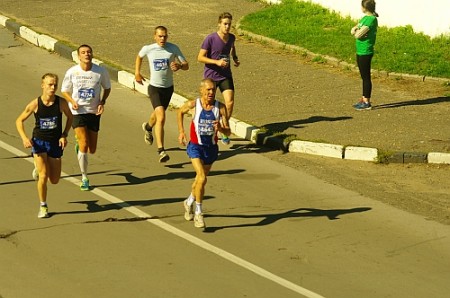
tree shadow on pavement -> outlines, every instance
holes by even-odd
[[[280,213],[268,214],[246,215],[225,215],[209,214],[205,214],[205,218],[219,217],[222,218],[234,218],[253,219],[262,218],[261,220],[255,223],[241,224],[224,226],[210,227],[206,227],[203,232],[209,233],[213,233],[219,230],[231,228],[237,228],[250,227],[263,226],[267,225],[272,224],[282,219],[291,218],[314,217],[325,217],[331,220],[338,220],[340,215],[355,213],[365,212],[373,209],[369,207],[357,207],[359,208],[343,209],[334,209],[326,210],[311,208],[300,208]]]
[[[315,116],[311,116],[310,118],[304,119],[294,120],[285,122],[281,122],[271,123],[263,125],[268,131],[272,133],[277,132],[282,132],[288,129],[289,128],[303,128],[305,124],[310,124],[318,122],[330,122],[348,120],[352,119],[354,118],[349,116],[335,117]]]
[[[377,109],[396,108],[408,106],[419,106],[424,105],[437,104],[446,102],[450,102],[450,97],[435,97],[437,98],[422,99],[406,101],[384,104],[373,106],[372,110],[373,109]]]

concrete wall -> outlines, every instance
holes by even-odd
[[[416,32],[420,32],[433,37],[442,34],[450,37],[450,0],[430,0],[426,1],[420,0],[376,0],[377,12],[380,16],[379,21],[380,26],[392,27],[410,25],[413,27]],[[298,0],[316,3],[339,13],[343,16],[349,16],[356,20],[362,16],[361,7],[361,0]],[[278,0],[266,0],[266,2],[273,3],[278,3],[282,1]]]

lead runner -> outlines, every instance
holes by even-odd
[[[194,109],[193,117],[190,126],[190,140],[187,147],[187,153],[191,161],[196,174],[192,187],[191,194],[183,203],[185,211],[184,216],[187,221],[194,220],[194,226],[198,228],[205,228],[205,224],[203,216],[202,204],[207,180],[207,176],[218,156],[218,147],[217,143],[218,139],[217,133],[230,134],[230,129],[228,123],[227,110],[225,105],[215,99],[216,89],[216,85],[212,79],[207,78],[202,80],[200,86],[200,93],[201,97],[187,102],[178,110],[177,117],[179,132],[179,143],[186,146],[186,137],[183,123],[184,117],[190,110]],[[195,203],[195,213],[194,210],[194,201]]]

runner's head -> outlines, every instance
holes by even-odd
[[[155,29],[154,35],[154,39],[157,44],[162,47],[164,47],[168,38],[168,31],[166,27],[162,26],[157,26]]]
[[[43,95],[46,96],[50,96],[54,95],[57,89],[58,81],[58,76],[55,74],[51,73],[47,73],[43,75],[41,79],[41,87],[43,91]]]
[[[212,79],[208,78],[204,79],[200,82],[200,92],[202,99],[202,100],[211,101],[215,99],[216,87],[215,83]]]
[[[86,44],[82,44],[84,45],[80,45],[77,50],[79,60],[83,63],[92,63],[93,53],[92,47]]]
[[[218,19],[219,31],[220,32],[223,34],[227,34],[231,31],[232,16],[230,13],[226,12],[225,12],[221,14],[220,14]]]

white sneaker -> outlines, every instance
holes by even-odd
[[[159,154],[159,162],[162,163],[167,162],[170,158],[168,154],[164,151],[161,151]]]
[[[194,216],[193,205],[193,203],[190,207],[187,203],[187,199],[183,201],[183,205],[185,210],[184,217],[187,221],[189,221],[193,220]]]
[[[32,177],[36,182],[39,178],[39,173],[37,169],[35,167],[32,172]]]
[[[38,214],[38,218],[47,218],[49,217],[48,210],[48,206],[40,206],[40,209]]]
[[[194,226],[197,228],[205,228],[205,224],[203,216],[203,214],[201,213],[197,214],[195,214],[194,219]]]
[[[146,144],[151,145],[153,144],[153,138],[152,131],[150,131],[146,129],[147,126],[147,122],[145,122],[142,124],[142,128],[144,132],[144,140]]]

